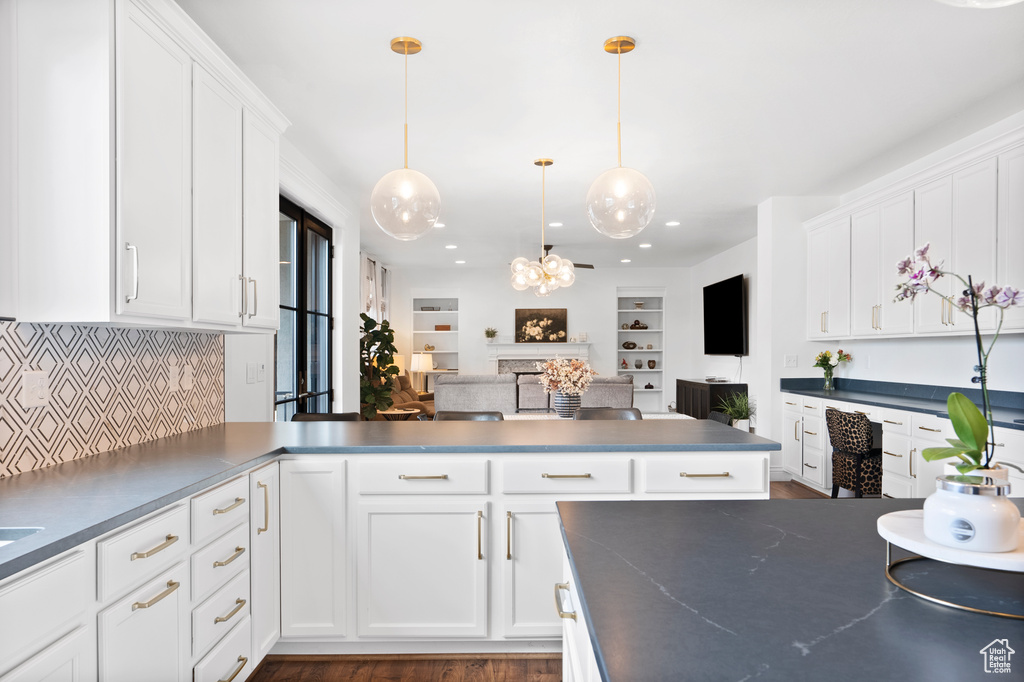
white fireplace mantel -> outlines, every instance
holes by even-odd
[[[514,359],[519,360],[533,360],[541,361],[556,357],[571,358],[589,361],[589,355],[590,343],[487,343],[487,358],[489,371],[493,374],[498,374],[498,361]]]

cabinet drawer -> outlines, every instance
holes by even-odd
[[[357,477],[360,494],[486,494],[488,490],[488,460],[476,460],[423,458],[417,459],[390,460],[379,462],[364,462],[359,464]]]
[[[825,486],[825,462],[823,450],[805,447],[803,452],[802,471],[802,476],[808,480],[820,486]]]
[[[199,657],[223,637],[233,626],[246,618],[250,612],[250,572],[244,571],[227,583],[205,602],[193,610],[192,615],[193,656]]]
[[[913,413],[911,417],[912,436],[916,439],[921,438],[937,441],[945,446],[944,439],[954,435],[950,420],[930,415]]]
[[[209,540],[222,534],[230,528],[248,519],[249,514],[248,491],[248,477],[241,477],[196,497],[191,500],[192,518],[192,541],[194,545],[201,546]]]
[[[809,447],[822,450],[828,441],[824,417],[805,414],[803,418],[802,437],[805,448]]]
[[[590,458],[572,459],[560,458],[530,459],[502,462],[502,493],[631,493],[631,459],[623,458],[604,459]]]
[[[896,410],[886,410],[882,409],[879,414],[884,435],[890,433],[902,435],[909,435],[911,431],[911,415],[905,412]]]
[[[152,577],[185,557],[188,549],[188,508],[183,504],[173,509],[116,534],[97,543],[98,580],[101,601],[106,601]]]
[[[800,396],[792,394],[784,393],[783,396],[783,410],[790,410],[798,412],[798,413],[802,411],[802,404]]]
[[[243,682],[253,670],[251,647],[251,619],[247,616],[215,648],[194,667],[193,682]]]
[[[193,585],[193,601],[200,601],[224,584],[234,576],[249,568],[249,531],[247,523],[231,531],[194,554],[191,562]]]
[[[882,497],[902,499],[913,497],[913,483],[911,479],[896,475],[891,473],[883,472],[882,485]]]
[[[824,414],[827,409],[835,409],[844,412],[851,412],[855,409],[862,409],[860,406],[848,404],[844,402],[825,398],[821,404],[821,413],[819,416],[824,417]],[[816,410],[811,410],[809,414],[816,414]]]
[[[1008,462],[1024,469],[1024,430],[1020,430],[996,427],[995,432],[995,453],[994,457],[996,461]],[[1024,474],[1011,468],[1011,475],[1016,474],[1023,477]],[[1018,488],[1014,485],[1013,490],[1014,494],[1018,493]]]
[[[891,472],[898,475],[905,476],[910,476],[910,456],[911,450],[909,437],[885,433],[882,444],[882,464],[883,472]]]
[[[70,627],[73,619],[83,613],[92,600],[93,588],[88,558],[85,551],[77,550],[64,557],[32,570],[0,588],[0,669],[42,649]]]
[[[733,492],[766,492],[766,459],[764,455],[739,456],[735,455],[719,455],[710,453],[647,459],[644,471],[643,491],[650,493],[710,493]]]
[[[799,399],[804,414],[814,416],[823,417],[824,413],[823,402],[821,399],[800,396]]]

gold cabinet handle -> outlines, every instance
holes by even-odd
[[[823,311],[820,316],[820,330],[823,334],[825,331],[825,312]]]
[[[816,432],[813,432],[807,431],[805,429],[804,433],[808,435],[817,435]]]
[[[829,312],[827,309],[824,314],[825,324],[825,330],[824,328],[825,333],[828,333],[829,329]]]
[[[839,410],[839,408],[834,406],[826,405],[824,406],[828,409]]]
[[[577,616],[575,612],[566,612],[562,610],[561,602],[559,598],[559,590],[569,590],[569,583],[556,583],[554,589],[554,593],[556,608],[556,610],[560,618],[567,619],[577,620]]]
[[[902,454],[897,454],[886,451],[883,450],[884,454],[895,457],[900,458],[904,457],[903,456]]]
[[[245,667],[248,661],[248,658],[243,656],[239,656],[237,660],[239,664],[238,668],[232,673],[230,677],[223,679],[218,680],[218,682],[232,682],[237,676]]]
[[[513,516],[511,511],[507,511],[506,516],[506,522],[507,526],[506,530],[507,540],[507,548],[506,560],[512,560],[511,547],[511,542],[512,520]]]
[[[883,420],[884,424],[885,423],[896,425],[903,425],[903,422],[897,421]]]
[[[794,425],[794,440],[798,441],[800,440],[799,431],[800,422],[795,420]]]
[[[169,533],[166,537],[164,542],[153,548],[145,552],[135,552],[131,554],[130,559],[131,561],[148,558],[153,555],[165,549],[179,540],[179,537]]]
[[[916,478],[916,474],[914,472],[914,460],[913,456],[917,449],[918,448],[912,448],[910,452],[909,465],[910,476],[913,478]]]
[[[868,413],[861,411],[855,410],[854,412],[857,414],[868,416]]]
[[[397,477],[401,480],[446,480],[449,478],[447,474],[437,475],[407,475],[401,474]]]
[[[794,406],[798,404],[793,402],[787,401],[785,401],[785,404]]]
[[[166,584],[167,589],[151,599],[145,602],[135,602],[132,606],[132,611],[140,609],[150,608],[177,590],[180,586],[180,582],[169,580]]]
[[[578,474],[554,474],[542,473],[541,476],[543,478],[554,479],[572,479],[576,478],[583,479],[589,479],[593,477],[590,473]]]
[[[925,430],[931,432],[941,433],[941,429],[936,429],[928,427],[920,426],[919,427],[920,430]]]
[[[264,523],[262,528],[257,528],[257,535],[261,534],[269,530],[269,486],[261,481],[257,481],[257,487],[263,489],[264,495]]]
[[[884,493],[882,493],[882,497],[888,498],[890,499],[894,499],[892,496]]]
[[[816,410],[818,408],[815,406],[813,406],[805,404],[804,407],[806,409],[812,409]]]
[[[213,568],[227,566],[235,560],[245,552],[245,547],[237,546],[234,553],[227,559],[223,561],[215,561],[213,564]]]
[[[479,510],[477,512],[477,560],[483,560],[482,547],[482,522],[483,512]]]
[[[816,466],[805,463],[804,462],[804,467],[815,469],[817,468]]]
[[[224,617],[219,616],[214,619],[215,624],[228,621],[240,611],[246,604],[246,600],[242,598],[238,598],[236,601],[236,607]]]
[[[726,471],[725,472],[712,474],[702,474],[694,473],[680,472],[679,477],[703,478],[730,477],[730,472]]]
[[[241,505],[245,503],[245,498],[237,497],[234,503],[227,507],[222,509],[213,509],[213,515],[225,514],[233,510]]]

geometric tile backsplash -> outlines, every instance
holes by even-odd
[[[113,449],[224,422],[224,336],[215,334],[58,324],[26,324],[0,321],[0,478]],[[22,372],[28,370],[45,371],[49,390],[49,405],[25,409],[22,400]]]

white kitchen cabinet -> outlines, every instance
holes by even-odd
[[[73,631],[65,635],[18,667],[4,675],[0,675],[0,682],[89,682],[97,679],[96,660],[96,640],[94,627],[90,623],[81,625]]]
[[[249,474],[250,496],[251,593],[252,597],[252,651],[255,664],[263,659],[280,637],[281,607],[280,502],[280,472],[278,463],[274,462]]]
[[[853,336],[901,335],[913,332],[913,305],[893,302],[895,285],[897,281],[896,263],[914,252],[914,194],[908,191],[879,205],[854,214],[851,219],[851,332]]]
[[[422,503],[360,503],[359,510],[357,553],[358,557],[358,630],[360,636],[424,638],[450,637],[469,638],[486,636],[488,628],[488,569],[491,552],[489,545],[489,506],[487,502],[430,500]]]
[[[781,438],[783,466],[786,471],[793,475],[802,476],[802,436],[801,432],[802,422],[802,415],[798,408],[794,410],[784,409],[783,414],[783,424]]]
[[[194,666],[191,679],[195,682],[233,682],[237,679],[242,682],[250,675],[255,666],[251,652],[251,618],[246,618],[206,656]]]
[[[501,568],[502,582],[503,633],[507,637],[557,637],[561,631],[561,620],[551,608],[550,586],[560,578],[562,565],[560,551],[562,543],[557,510],[552,501],[540,503],[510,503],[500,511],[497,520],[503,527],[500,547],[494,558]]]
[[[948,267],[952,246],[952,177],[946,176],[930,182],[915,190],[915,228],[914,237],[916,248],[930,243],[929,255],[935,264],[943,260]],[[915,317],[915,330],[920,333],[942,333],[950,330],[952,314],[957,313],[941,298],[931,293],[917,296],[914,303]],[[952,291],[950,279],[944,276],[932,284],[936,292],[948,295]]]
[[[1024,289],[1024,144],[998,156],[998,244],[997,283],[1003,286],[1012,286],[1018,289]],[[1003,330],[1024,330],[1024,306],[1018,306],[1006,309]]]
[[[131,592],[98,615],[98,637],[99,679],[109,682],[133,682],[156,673],[167,681],[187,679],[183,673],[183,654],[189,647],[188,588],[188,564],[183,562]]]
[[[850,216],[844,216],[825,225],[810,231],[807,237],[807,313],[808,335],[810,339],[844,337],[850,334]]]
[[[279,296],[280,280],[278,216],[279,212],[278,131],[247,110],[243,116],[243,272],[246,290],[243,321],[245,327],[277,330],[279,324]]]
[[[970,275],[975,284],[994,284],[997,268],[997,182],[998,158],[989,158],[953,174],[953,216],[952,249],[947,261],[948,269],[966,278]],[[950,318],[953,329],[973,331],[970,316],[955,310]],[[995,326],[994,310],[988,309],[979,313],[978,320],[981,330],[992,330]],[[965,288],[955,279],[950,283],[955,296],[959,296]],[[943,254],[934,254],[941,258]]]
[[[282,461],[280,466],[281,486],[281,570],[282,636],[338,637],[346,634],[347,599],[346,460],[334,457],[318,456],[310,459]]]
[[[243,108],[240,100],[199,64],[194,64],[193,71],[193,174],[195,188],[193,194],[193,320],[231,326],[240,326],[243,315],[242,305],[244,282],[242,271],[242,126]]]

